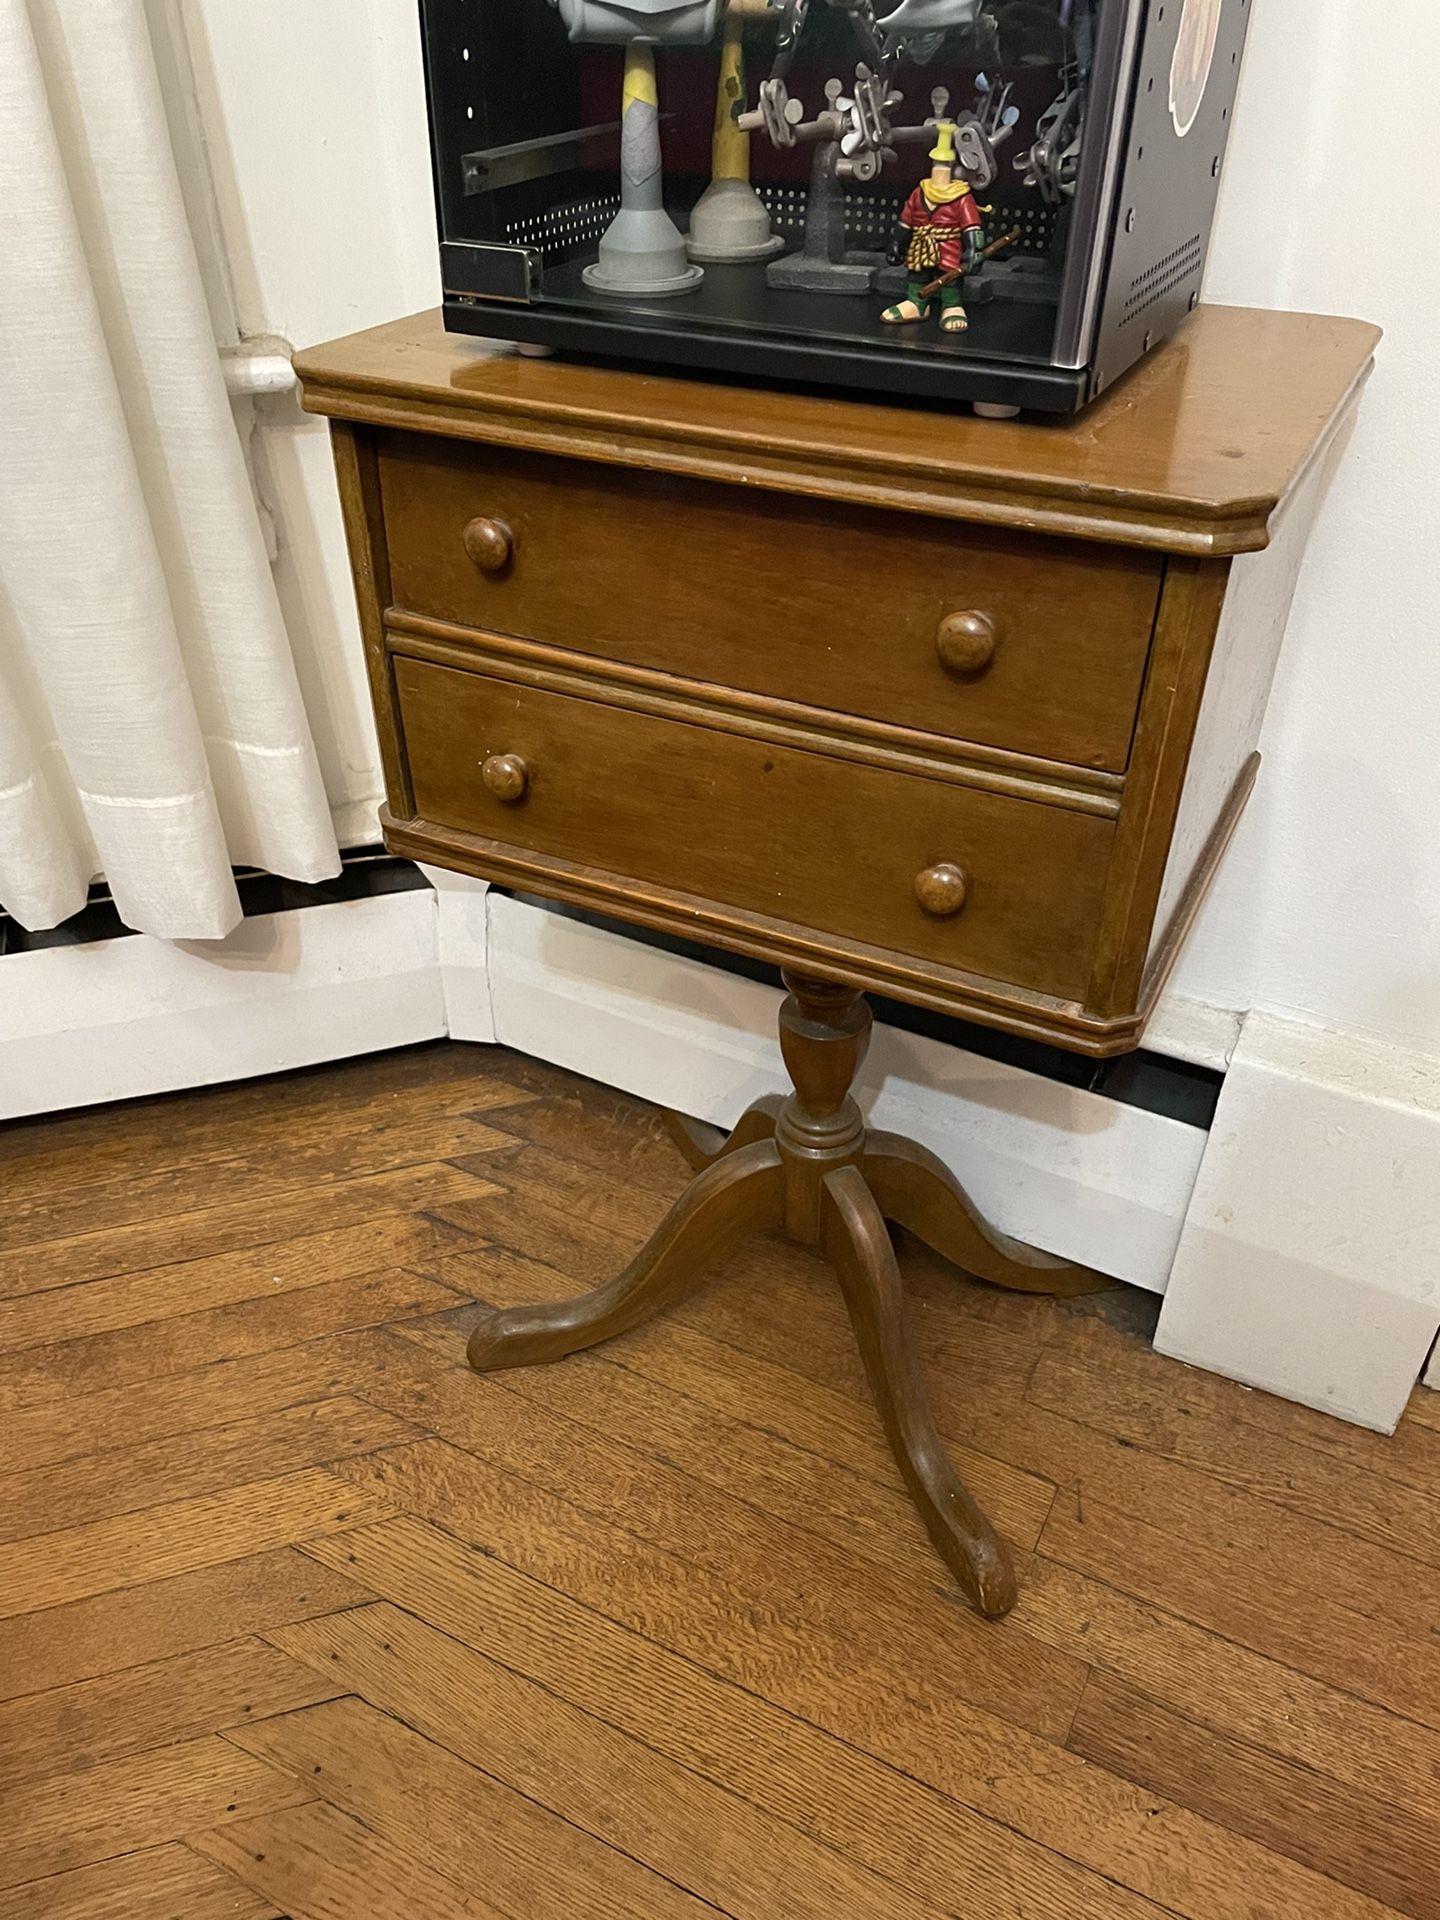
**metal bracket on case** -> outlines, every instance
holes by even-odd
[[[472,242],[445,242],[441,248],[442,281],[445,297],[469,301],[488,301],[529,304],[542,287],[542,258],[537,249],[521,245]]]
[[[461,155],[462,189],[467,196],[489,192],[574,169],[582,163],[588,145],[620,135],[622,122],[616,121],[591,125]],[[669,114],[660,116],[662,124],[677,117]]]

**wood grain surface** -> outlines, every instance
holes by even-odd
[[[386,436],[380,443],[379,463],[394,607],[460,625],[526,637],[592,657],[1049,759],[1120,772],[1125,765],[1163,570],[1157,556],[992,531],[971,533],[948,522],[780,498],[759,515],[743,491],[411,436]],[[941,624],[966,610],[982,614],[993,630],[993,658],[976,672],[949,672],[940,658]],[[513,532],[514,558],[497,574],[479,569],[462,542],[466,524],[480,512],[497,514]]]
[[[1207,308],[1079,420],[1042,427],[495,355],[444,332],[436,315],[419,315],[315,349],[298,360],[306,406],[333,417],[336,468],[387,785],[383,830],[393,852],[1101,1058],[1135,1047],[1257,780],[1259,726],[1299,554],[1357,405],[1378,333],[1359,321]],[[1253,556],[1220,652],[1213,658],[1236,555]]]
[[[630,713],[568,691],[520,687],[489,676],[402,658],[395,663],[400,712],[418,810],[428,821],[575,865],[590,866],[752,914],[782,913],[802,925],[1062,997],[1079,997],[1088,981],[1113,831],[1111,823],[1069,810],[996,796],[892,768],[863,767],[686,723],[678,716]],[[916,877],[937,862],[955,862],[970,878],[965,908],[951,918],[926,912],[916,897]],[[481,776],[486,755],[515,753],[530,769],[529,787],[518,802],[495,798]]]
[[[1018,1559],[1022,1597],[1007,1621],[984,1623],[957,1601],[894,1474],[835,1282],[812,1254],[756,1240],[671,1314],[563,1365],[478,1378],[464,1363],[478,1308],[560,1299],[615,1273],[690,1176],[655,1115],[636,1102],[504,1052],[437,1046],[267,1082],[0,1128],[0,1167],[31,1206],[3,1362],[13,1401],[0,1447],[0,1920],[701,1920],[934,1920],[1440,1920],[1439,1397],[1423,1397],[1389,1441],[1155,1356],[1121,1290],[1067,1303],[988,1289],[901,1240],[923,1362],[944,1443]],[[256,1166],[266,1199],[247,1210],[227,1174],[207,1207],[206,1167]]]
[[[309,409],[339,417],[761,488],[1204,556],[1263,548],[1272,519],[1342,418],[1369,369],[1380,330],[1359,320],[1225,307],[1201,307],[1181,332],[1074,421],[1048,425],[977,420],[956,412],[890,406],[496,354],[445,330],[438,309],[301,352],[295,361]]]

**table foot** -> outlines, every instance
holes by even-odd
[[[1114,1282],[1088,1268],[1065,1261],[1006,1236],[985,1222],[954,1175],[936,1156],[920,1144],[897,1135],[871,1131],[859,1165],[884,1217],[908,1230],[957,1267],[988,1282],[1014,1290],[1060,1297],[1075,1297],[1114,1286]]]
[[[777,1120],[784,1103],[782,1096],[765,1096],[751,1105],[728,1134],[721,1129],[668,1109],[662,1116],[671,1137],[688,1163],[697,1170],[703,1170],[719,1159],[756,1142],[773,1137]]]
[[[894,1458],[936,1550],[976,1609],[987,1618],[1000,1618],[1013,1607],[1018,1593],[1007,1550],[956,1474],[935,1423],[922,1380],[902,1282],[883,1215],[858,1168],[849,1167],[825,1175],[821,1207],[821,1247],[838,1276],[872,1390]]]
[[[784,1187],[780,1157],[774,1144],[762,1140],[721,1159],[694,1180],[632,1262],[614,1280],[573,1300],[492,1311],[473,1329],[466,1352],[470,1365],[480,1373],[553,1360],[612,1338],[684,1296],[750,1232],[779,1225]]]

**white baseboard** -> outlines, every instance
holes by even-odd
[[[1177,1003],[1151,1041],[1186,1058],[1230,1062],[1214,1128],[1204,1131],[895,1029],[879,1026],[858,1092],[874,1123],[921,1139],[955,1169],[993,1221],[1016,1236],[1166,1296],[1156,1345],[1179,1358],[1376,1428],[1393,1426],[1440,1329],[1440,1064],[1266,1015],[1236,1016]],[[249,919],[225,942],[175,944],[143,936],[9,955],[0,964],[0,1120],[269,1073],[443,1036],[507,1045],[721,1125],[783,1081],[773,1036],[778,990],[435,872],[436,892],[419,890]],[[1440,1351],[1427,1378],[1440,1388]]]
[[[1247,1019],[1233,1054],[1184,1229],[1156,1338],[1159,1351],[1382,1431],[1392,1431],[1440,1332],[1440,1063],[1359,1037],[1257,1012]]]
[[[450,1038],[473,1042],[492,1042],[496,1039],[488,967],[490,892],[488,883],[455,872],[424,866],[422,870],[435,888],[437,915],[437,950],[441,984]]]
[[[224,941],[175,943],[142,935],[6,955],[0,966],[0,1118],[6,1119],[260,1075],[437,1037],[447,1032],[444,998],[436,962],[436,895],[420,889],[247,919]]]
[[[1018,1237],[1153,1291],[1164,1288],[1205,1144],[1204,1131],[924,1038],[880,1025],[857,1091],[872,1123],[919,1138],[952,1167],[993,1222]],[[494,1034],[506,1044],[699,1118],[728,1125],[751,1100],[785,1085],[774,1038],[779,991],[503,896],[491,897],[488,972]]]
[[[1167,991],[1163,994],[1145,1030],[1144,1043],[1146,1050],[1170,1059],[1225,1072],[1239,1038],[1244,1018],[1242,1013],[1185,998]]]

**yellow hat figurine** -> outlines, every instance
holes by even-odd
[[[956,179],[956,122],[939,118],[935,123],[936,142],[930,153],[931,171],[910,195],[902,209],[895,253],[906,267],[906,297],[883,310],[880,318],[887,325],[905,325],[927,320],[939,302],[941,331],[950,335],[965,331],[969,323],[960,293],[964,273],[977,264],[983,244],[980,213],[966,179]]]

